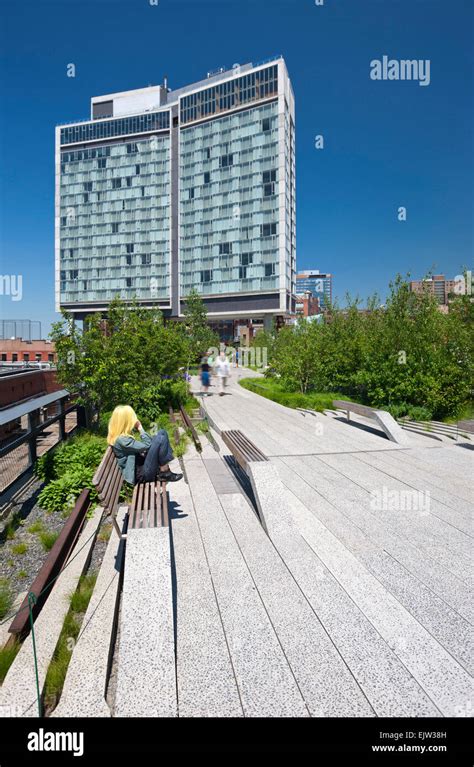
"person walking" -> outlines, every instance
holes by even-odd
[[[200,367],[201,390],[202,396],[210,396],[208,391],[210,383],[211,369],[209,362],[207,357],[203,357]]]
[[[223,350],[217,359],[215,363],[215,371],[219,381],[219,396],[223,396],[225,392],[225,388],[227,384],[227,379],[230,375],[230,366],[227,358]]]
[[[126,482],[132,485],[143,482],[159,481],[164,482],[174,482],[182,479],[183,474],[172,472],[169,466],[174,457],[166,430],[160,429],[155,436],[149,435],[143,428],[134,410],[129,406],[116,406],[109,421],[107,441],[113,451]],[[135,439],[132,432],[138,432],[141,439]]]

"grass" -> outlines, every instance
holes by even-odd
[[[13,592],[11,586],[9,582],[6,578],[0,578],[0,619],[2,619],[7,615],[13,604],[14,599]]]
[[[31,524],[27,529],[28,532],[32,534],[39,533],[43,532],[44,528],[43,522],[41,520],[37,520],[37,521]]]
[[[44,698],[46,707],[51,708],[55,707],[60,697],[75,642],[79,634],[83,614],[86,610],[97,578],[97,573],[81,576],[77,589],[70,595],[70,608],[66,616],[55,651],[47,672],[44,689]]]
[[[18,573],[18,577],[21,578],[26,578],[28,575],[27,571],[23,570],[20,570]]]
[[[84,613],[90,600],[95,584],[97,577],[97,573],[93,573],[81,577],[78,587],[75,592],[71,595],[70,600],[71,610],[75,613]]]
[[[239,380],[239,384],[244,388],[287,407],[294,408],[305,408],[321,412],[327,409],[333,409],[333,399],[339,399],[351,400],[346,395],[342,395],[336,392],[309,392],[305,394],[300,392],[289,392],[279,382],[274,379],[268,378],[247,378]]]
[[[42,545],[45,551],[49,551],[51,550],[59,535],[59,533],[57,532],[44,531],[39,533],[39,537]]]
[[[69,611],[65,619],[55,651],[47,672],[44,689],[44,697],[46,705],[54,708],[61,694],[69,663],[75,641],[79,633],[80,625],[73,613]]]
[[[104,524],[101,529],[97,536],[98,540],[104,541],[108,541],[110,538],[111,533],[112,529],[112,524]]]
[[[15,555],[21,555],[27,552],[28,550],[28,545],[25,543],[20,543],[12,547],[12,553]]]
[[[10,667],[18,652],[21,646],[21,642],[16,641],[7,647],[0,648],[0,684],[2,684]]]

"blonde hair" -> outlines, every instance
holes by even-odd
[[[128,405],[117,406],[114,410],[108,424],[108,432],[107,441],[109,445],[114,445],[115,441],[121,436],[130,435],[138,419],[136,414],[132,407]]]

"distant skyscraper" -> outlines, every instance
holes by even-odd
[[[56,127],[56,304],[82,318],[93,311],[105,311],[116,294],[127,300],[135,298],[144,305],[159,304],[167,316],[182,317],[186,297],[194,287],[202,295],[211,319],[283,317],[294,311],[296,249],[295,238],[295,123],[294,96],[284,60],[280,57],[258,65],[248,64],[208,75],[207,79],[171,92],[167,84],[91,98],[91,120]]]
[[[301,296],[307,291],[310,291],[311,295],[319,299],[319,304],[321,309],[326,309],[332,301],[332,281],[333,275],[329,273],[322,273],[318,270],[313,269],[300,272],[296,274],[296,293]]]

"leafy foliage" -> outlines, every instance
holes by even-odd
[[[207,322],[207,312],[201,297],[197,291],[193,289],[186,299],[186,304],[184,313],[186,331],[189,342],[189,357],[188,364],[199,362],[203,355],[212,347],[219,348],[219,338],[217,334],[212,331]]]
[[[473,398],[472,383],[474,379],[474,305],[468,296],[458,296],[452,301],[448,315],[441,312],[434,296],[426,290],[418,294],[410,291],[408,282],[399,275],[390,286],[390,294],[383,308],[376,295],[370,300],[366,311],[360,311],[360,300],[348,298],[348,307],[344,311],[334,306],[330,308],[324,323],[300,321],[293,327],[286,327],[269,339],[269,359],[272,370],[287,392],[338,392],[376,407],[387,409],[398,416],[405,415],[420,420],[459,415]]]
[[[91,492],[91,500],[94,501],[97,497],[96,491],[92,483],[93,476],[106,448],[106,440],[102,437],[85,432],[61,444],[37,461],[36,474],[49,483],[42,490],[38,498],[39,505],[46,510],[51,512],[62,511],[69,506],[72,506],[84,488],[89,488]]]

